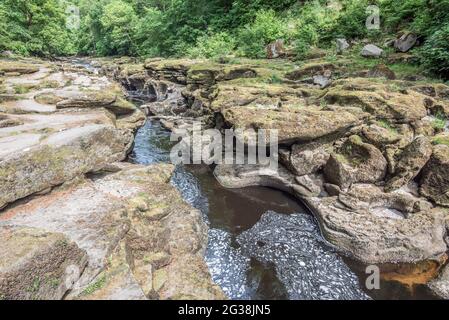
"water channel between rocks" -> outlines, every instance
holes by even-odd
[[[171,181],[187,202],[202,212],[205,221],[209,227],[209,239],[206,254],[206,261],[213,279],[231,299],[349,299],[356,300],[373,298],[378,299],[390,299],[431,298],[426,292],[411,291],[397,283],[382,282],[380,290],[366,291],[364,284],[367,276],[364,272],[364,267],[338,254],[326,244],[315,221],[309,211],[296,199],[280,191],[262,187],[256,187],[241,189],[226,189],[218,183],[209,166],[178,166]],[[146,165],[170,162],[169,154],[171,149],[170,134],[158,121],[150,120],[137,132],[133,151],[129,158],[130,162]],[[71,62],[97,74],[98,70],[86,61],[81,59]]]
[[[360,284],[364,284],[366,278],[351,261],[339,255],[325,243],[320,234],[319,229],[311,214],[299,201],[282,192],[268,188],[258,187],[239,189],[226,189],[217,182],[211,170],[206,166],[181,166],[176,169],[172,184],[177,187],[187,202],[202,212],[205,220],[209,226],[209,241],[206,254],[206,261],[214,280],[231,299],[338,299],[397,298],[414,298],[407,295],[401,287],[390,284],[383,284],[382,289],[375,292],[365,292]],[[163,128],[158,121],[150,120],[137,133],[134,150],[130,156],[130,162],[147,165],[154,163],[169,162],[169,151],[172,145],[169,132]]]
[[[179,190],[186,202],[202,212],[205,221],[209,227],[209,239],[206,254],[206,261],[213,279],[231,300],[256,300],[265,299],[272,300],[287,299],[310,300],[326,299],[330,300],[397,299],[431,298],[425,293],[409,290],[400,284],[382,282],[381,289],[372,291],[364,290],[366,277],[364,268],[351,260],[341,256],[328,246],[322,237],[318,226],[312,215],[298,200],[283,192],[265,187],[254,187],[242,189],[227,189],[220,185],[213,175],[212,169],[204,165],[192,165],[188,166],[178,166],[172,179],[172,184]],[[157,120],[150,120],[137,132],[134,148],[129,157],[130,162],[146,165],[170,162],[170,150],[173,144],[170,140],[170,133]],[[89,68],[90,64],[83,61],[75,61],[77,65]]]

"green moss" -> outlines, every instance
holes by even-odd
[[[45,80],[39,84],[39,88],[41,89],[50,88],[59,88],[60,86],[59,82],[55,80]]]
[[[31,88],[31,87],[23,85],[15,85],[14,84],[13,89],[16,94],[26,94],[30,92]]]
[[[398,132],[396,128],[386,119],[381,119],[377,121],[377,124],[381,127],[387,129],[392,134],[398,134]]]
[[[449,146],[449,136],[444,137],[440,136],[441,137],[435,137],[432,141],[433,144],[436,145],[444,145]]]
[[[81,296],[86,296],[90,295],[103,288],[106,284],[107,280],[105,275],[101,275],[96,281],[91,284],[85,289],[83,291],[81,294]]]
[[[53,289],[57,289],[61,283],[61,280],[57,278],[51,278],[47,280],[47,284]]]
[[[432,122],[432,127],[435,129],[440,131],[444,129],[446,125],[446,121],[447,121],[445,116],[441,113],[437,113],[435,116],[435,118]]]
[[[274,74],[273,74],[270,79],[270,82],[268,83],[277,84],[282,84],[283,82],[282,77],[281,79],[278,75]]]
[[[34,279],[31,285],[27,290],[29,292],[35,294],[39,291],[41,286],[41,281],[38,277]]]
[[[57,245],[58,246],[65,248],[66,247],[69,245],[69,241],[68,243],[67,239],[60,239],[62,240],[58,240]]]

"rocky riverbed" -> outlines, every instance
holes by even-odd
[[[192,120],[201,120],[206,127],[229,128],[279,129],[281,167],[277,174],[260,175],[259,167],[219,165],[214,174],[222,184],[235,188],[258,186],[275,188],[291,194],[306,205],[317,219],[299,214],[288,217],[269,212],[238,238],[243,257],[253,258],[264,264],[272,264],[289,298],[310,299],[341,298],[366,298],[355,277],[341,259],[341,254],[366,265],[374,264],[380,267],[383,279],[404,284],[413,290],[418,285],[438,297],[449,298],[449,283],[446,263],[449,196],[449,139],[446,121],[449,115],[449,87],[440,83],[379,78],[379,70],[350,70],[344,60],[331,62],[316,59],[297,64],[282,60],[261,61],[251,60],[212,62],[208,61],[150,59],[144,62],[129,58],[92,60],[95,70],[70,61],[0,60],[0,216],[1,249],[0,280],[0,299],[221,299],[232,295],[232,288],[226,286],[214,272],[212,260],[207,264],[208,222],[201,209],[200,198],[188,193],[189,189],[172,186],[178,172],[172,165],[160,163],[165,154],[150,153],[145,156],[145,145],[135,143],[135,134],[144,124],[147,115],[158,119],[168,129],[186,127]],[[327,76],[330,84],[323,88],[309,80],[319,76]],[[331,276],[322,261],[340,271],[340,277]],[[126,98],[138,98],[143,105],[138,108]],[[123,163],[134,148],[131,161],[139,164]],[[277,230],[282,233],[281,241],[272,233]],[[304,251],[310,251],[314,254],[308,258]]]
[[[365,265],[378,265],[384,278],[402,283],[410,288],[423,287],[444,298],[447,253],[448,183],[447,176],[449,153],[447,121],[449,113],[449,86],[417,75],[395,74],[384,63],[396,63],[400,57],[383,59],[371,69],[354,69],[344,56],[334,61],[318,58],[296,64],[283,60],[257,60],[232,59],[218,63],[209,61],[149,59],[144,63],[129,59],[102,61],[102,71],[133,89],[153,95],[153,103],[142,106],[148,114],[159,119],[168,129],[186,128],[193,119],[202,121],[205,126],[221,129],[232,128],[279,129],[281,167],[278,173],[261,174],[258,166],[233,166],[219,165],[215,170],[215,175],[222,184],[231,187],[265,186],[288,192],[305,203],[315,216],[325,239],[340,252]],[[312,80],[318,76],[327,77],[328,85],[323,87]]]

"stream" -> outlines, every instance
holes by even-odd
[[[214,282],[219,285],[228,297],[235,300],[350,300],[383,299],[431,299],[426,293],[410,290],[399,284],[382,282],[381,289],[369,291],[365,287],[366,274],[363,267],[349,259],[338,254],[322,237],[317,223],[310,212],[298,200],[283,192],[265,187],[253,187],[242,189],[227,189],[218,183],[213,174],[212,169],[205,165],[177,166],[171,182],[176,187],[187,202],[200,211],[209,228],[209,238],[205,258]],[[170,151],[173,145],[170,141],[170,132],[161,126],[160,121],[150,119],[139,129],[136,135],[134,148],[129,157],[129,162],[145,165],[170,162]],[[89,68],[91,64],[79,59],[73,64]],[[94,74],[99,72],[94,68]]]
[[[360,287],[358,278],[335,252],[322,239],[316,223],[305,207],[296,200],[283,192],[263,187],[246,188],[242,190],[227,189],[218,184],[209,166],[178,166],[171,182],[178,189],[186,201],[202,212],[203,216],[209,227],[209,240],[206,255],[206,260],[213,279],[231,299],[270,299],[367,299],[368,297]],[[169,162],[170,134],[158,121],[150,120],[137,132],[134,150],[130,156],[130,162],[147,165],[154,163]]]

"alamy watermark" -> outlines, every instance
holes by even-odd
[[[262,129],[258,130],[250,129],[245,130],[241,129],[225,129],[223,135],[220,130],[214,129],[203,130],[201,122],[194,122],[190,128],[174,129],[171,135],[171,142],[178,142],[172,149],[170,155],[171,162],[176,165],[196,164],[219,165],[258,165],[266,169],[278,171],[278,156],[279,146],[277,129],[269,130]]]
[[[381,275],[379,267],[375,265],[371,265],[367,267],[365,273],[366,271],[367,278],[365,282],[366,289],[371,290],[380,290],[380,275]]]
[[[366,13],[368,16],[366,20],[366,28],[369,30],[379,30],[380,28],[380,8],[375,5],[371,5],[366,8]]]

